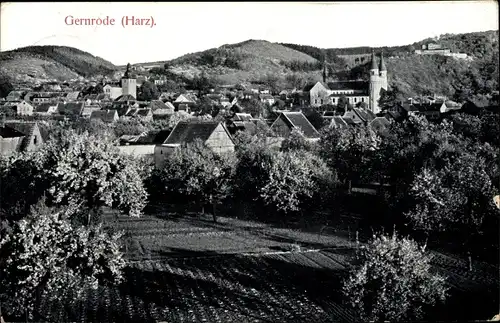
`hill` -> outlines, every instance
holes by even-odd
[[[15,82],[35,82],[39,80],[67,80],[76,78],[80,76],[87,77],[99,75],[110,75],[118,68],[108,61],[72,47],[58,46],[30,46],[0,53],[0,73]]]
[[[499,59],[498,30],[463,34],[447,34],[434,38],[428,38],[410,45],[400,46],[372,48],[368,47],[320,49],[316,47],[291,44],[281,44],[284,46],[298,50],[317,58],[326,57],[328,61],[341,66],[345,61],[346,56],[360,57],[368,54],[373,50],[377,52],[384,52],[388,69],[389,85],[406,97],[436,93],[447,96],[456,100],[462,100],[473,97],[487,96],[498,91]],[[422,44],[437,43],[454,52],[466,53],[471,60],[458,60],[453,58],[436,55],[415,55],[413,50],[422,48]],[[334,69],[332,74],[341,79],[350,79],[367,78],[371,60],[367,59],[346,70],[342,69]]]
[[[297,72],[306,77],[316,74],[321,68],[321,62],[307,54],[278,44],[260,40],[250,40],[235,44],[228,44],[215,48],[204,51],[187,54],[173,60],[162,62],[168,65],[170,71],[187,78],[192,78],[200,74],[204,71],[207,75],[217,78],[221,83],[231,84],[243,82],[259,82],[265,79],[270,75],[274,75],[278,74],[283,76]],[[151,65],[154,63],[143,63],[142,65]]]
[[[293,44],[281,43],[281,45],[300,51],[318,59],[323,58],[325,54],[329,61],[333,62],[335,56],[356,55],[369,54],[372,50],[376,52],[384,52],[386,56],[398,56],[406,54],[413,53],[415,49],[420,49],[422,45],[434,42],[441,44],[444,48],[450,48],[452,52],[457,52],[466,53],[471,56],[478,57],[482,57],[486,54],[498,49],[499,30],[494,31],[489,31],[458,34],[447,34],[441,35],[435,38],[428,38],[411,44],[399,46],[369,47],[327,48],[318,48],[313,46],[309,46]]]

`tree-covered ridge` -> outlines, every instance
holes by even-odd
[[[99,57],[94,56],[88,53],[75,48],[63,46],[29,46],[2,53],[0,55],[0,61],[3,62],[16,59],[19,54],[28,54],[31,56],[38,58],[56,62],[64,66],[81,75],[86,77],[94,75],[106,75],[114,72],[117,68],[111,63]]]
[[[282,43],[281,45],[292,48],[296,50],[301,51],[318,59],[326,55],[328,61],[334,61],[336,55],[353,55],[370,53],[372,50],[376,52],[383,52],[389,56],[407,53],[411,53],[416,49],[421,49],[422,45],[430,43],[439,43],[445,48],[449,48],[453,52],[460,52],[480,58],[486,56],[493,51],[498,51],[498,44],[499,30],[494,31],[489,31],[460,34],[444,34],[437,38],[428,38],[411,44],[399,46],[367,47],[369,46],[342,48],[333,48],[323,49],[312,46],[308,46],[293,44]]]
[[[268,64],[284,62],[289,63],[296,62],[312,64],[317,63],[316,59],[305,53],[277,44],[259,40],[249,40],[241,43],[225,45],[199,52],[187,54],[176,59],[169,61],[170,64],[178,65],[179,64],[192,64],[196,66],[219,67],[223,67],[246,70],[251,69],[255,63],[262,64]]]

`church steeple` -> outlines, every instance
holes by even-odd
[[[384,60],[383,53],[381,53],[380,56],[380,66],[379,71],[387,71],[387,70]]]
[[[322,71],[323,82],[326,83],[328,76],[328,74],[326,61],[324,58],[323,63],[323,73]]]
[[[376,59],[374,51],[372,49],[371,62],[371,66],[370,70],[378,70],[377,63],[376,64]]]
[[[131,79],[131,73],[130,68],[131,70],[131,65],[129,62],[127,65],[127,68],[124,74],[123,78],[129,79],[130,77]]]

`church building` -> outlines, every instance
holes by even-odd
[[[135,99],[137,99],[137,79],[132,75],[131,70],[131,63],[127,64],[127,69],[123,76],[121,80],[121,87],[115,86],[108,84],[102,88],[104,92],[110,99],[115,100],[120,97],[125,96],[131,95]]]
[[[378,105],[378,101],[383,90],[388,90],[387,70],[382,53],[380,56],[380,63],[378,64],[374,53],[372,53],[370,73],[370,77],[368,82],[364,81],[342,81],[328,82],[328,74],[327,76],[326,65],[323,70],[323,81],[307,87],[303,90],[309,92],[310,106],[317,107],[327,104],[338,105],[340,97],[345,96],[351,105],[355,106],[359,103],[366,103],[368,109],[374,113],[379,113],[380,109]]]

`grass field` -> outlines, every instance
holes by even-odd
[[[168,216],[164,213],[160,216],[149,215],[136,219],[106,215],[106,223],[114,228],[127,232],[127,257],[130,263],[125,272],[126,282],[119,286],[102,286],[96,291],[89,290],[86,301],[70,308],[59,304],[40,304],[40,313],[54,321],[110,322],[353,322],[357,319],[342,301],[340,286],[357,248],[354,235],[345,230],[326,228],[323,234],[317,234],[320,227],[298,230],[238,219],[222,217],[215,224],[210,219],[194,215]],[[467,262],[448,255],[434,253],[434,269],[449,277],[452,294],[445,307],[437,307],[432,319],[449,320],[488,319],[498,312],[498,268],[482,263],[476,263],[472,271],[468,271]],[[348,228],[355,227],[355,223],[349,222]]]

